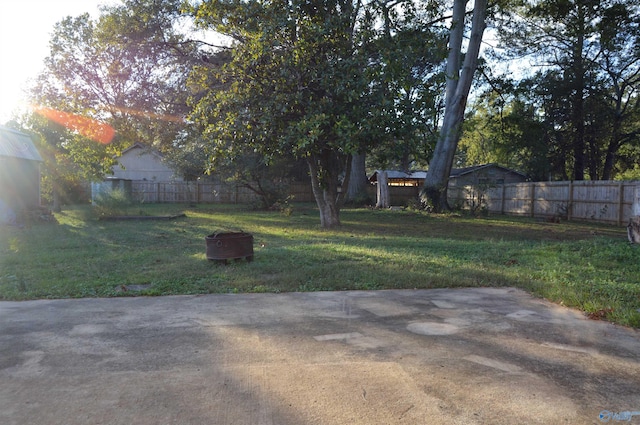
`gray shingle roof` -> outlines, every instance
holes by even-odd
[[[0,126],[0,156],[11,157],[37,161],[42,161],[42,158],[36,149],[30,136],[24,133],[2,126]]]

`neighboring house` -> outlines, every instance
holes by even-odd
[[[40,207],[40,165],[42,159],[29,135],[5,127],[0,125],[0,222],[10,222],[9,216],[17,214],[25,210],[33,210]]]
[[[524,182],[528,178],[523,173],[495,164],[485,164],[469,167],[452,169],[449,180],[449,187],[457,187],[482,184],[491,186],[499,184]],[[389,186],[400,186],[423,187],[427,171],[414,171],[407,173],[401,171],[391,170],[385,170],[387,174]],[[376,170],[369,178],[370,183],[376,183],[378,174],[383,170]]]
[[[139,143],[136,143],[122,152],[121,156],[117,158],[118,164],[112,168],[113,172],[112,179],[137,180],[141,180],[162,182],[175,181],[182,181],[185,179],[176,173],[172,168],[166,165],[161,154]]]
[[[527,177],[521,173],[496,164],[484,164],[471,167],[452,169],[449,179],[449,188],[448,195],[450,201],[464,199],[466,191],[465,186],[476,186],[481,185],[487,187],[508,183],[517,183],[526,181]],[[384,170],[387,174],[391,202],[395,204],[402,204],[418,197],[426,177],[427,171],[415,171],[407,173],[394,170]],[[378,175],[383,170],[376,170],[369,178],[369,183],[376,184],[378,179]]]
[[[482,185],[487,187],[492,186],[511,183],[519,183],[527,180],[527,176],[520,172],[495,164],[486,164],[462,168],[452,169],[449,181],[449,187],[453,188],[457,187]]]
[[[449,181],[447,196],[450,205],[466,205],[475,210],[486,207],[486,194],[491,188],[505,184],[526,182],[527,178],[526,174],[492,163],[462,168],[452,169]]]

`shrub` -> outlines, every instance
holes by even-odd
[[[94,212],[100,217],[108,216],[127,215],[132,207],[137,204],[132,198],[130,194],[121,189],[117,188],[112,190],[99,193],[95,198],[93,203],[94,207]]]

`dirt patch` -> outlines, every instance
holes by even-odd
[[[151,288],[152,284],[130,285],[125,285],[124,284],[117,286],[115,289],[116,292],[138,292],[146,290]]]

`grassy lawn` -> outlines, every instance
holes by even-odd
[[[173,220],[117,221],[98,221],[91,215],[87,206],[71,208],[56,215],[57,224],[39,223],[23,229],[0,225],[0,300],[19,300],[43,298],[93,297],[243,292],[261,292],[499,286],[514,286],[561,304],[582,309],[593,316],[640,328],[640,248],[629,244],[623,227],[577,223],[546,223],[533,220],[502,217],[474,218],[448,215],[438,216],[406,211],[342,210],[342,228],[329,231],[320,230],[317,211],[307,205],[296,206],[291,217],[275,212],[252,212],[230,206],[206,205],[191,207],[180,205],[145,205],[145,212],[152,215],[185,213],[186,217]],[[254,262],[233,262],[226,266],[206,260],[204,237],[212,232],[242,230],[254,234]]]

